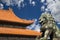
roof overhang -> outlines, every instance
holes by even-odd
[[[8,34],[17,35],[21,35],[32,36],[41,36],[42,34],[43,33],[32,30],[24,29],[12,28],[0,27],[0,34]]]
[[[9,8],[9,10],[5,10],[1,9],[0,12],[0,20],[8,21],[12,22],[16,22],[28,25],[33,23],[35,21],[31,20],[22,19],[16,16],[12,10],[12,9]]]

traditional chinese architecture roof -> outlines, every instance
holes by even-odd
[[[15,22],[17,22],[15,25],[19,23],[19,26],[20,24],[24,24],[22,25],[23,28],[23,25],[29,25],[29,24],[32,24],[34,22],[33,20],[25,20],[25,19],[22,19],[16,16],[12,10],[12,9],[9,8],[9,10],[2,10],[2,9],[0,10],[0,24],[3,24],[3,23],[5,24],[8,25],[7,27],[4,27],[0,25],[0,34],[32,35],[32,36],[38,36],[38,35],[41,35],[41,32],[37,32],[32,30],[22,29],[22,28],[9,28],[8,22],[11,24],[13,23],[14,24]],[[3,22],[6,21],[6,22]],[[9,21],[7,22],[7,21]],[[11,23],[10,22],[11,22]],[[13,22],[14,22],[14,23]],[[7,23],[7,24],[6,24]]]
[[[21,35],[32,36],[41,36],[43,34],[41,32],[33,31],[34,30],[22,29],[12,28],[0,27],[0,34],[10,34],[17,35]]]
[[[31,20],[28,20],[22,19],[16,16],[12,10],[12,9],[9,8],[9,10],[5,10],[1,9],[0,12],[0,20],[13,22],[19,22],[17,23],[28,24],[26,25],[33,23],[35,21]]]

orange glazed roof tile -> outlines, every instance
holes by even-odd
[[[14,22],[18,22],[24,24],[30,24],[34,22],[33,20],[28,20],[22,19],[16,16],[12,10],[12,9],[9,8],[9,10],[6,10],[0,9],[0,20],[9,21]]]
[[[23,35],[34,36],[41,36],[42,34],[42,32],[32,31],[34,30],[23,29],[11,28],[0,27],[0,34],[12,34],[19,35]]]

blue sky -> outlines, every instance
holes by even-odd
[[[31,5],[28,0],[24,0],[24,4],[25,3],[27,4],[23,7],[17,7],[16,5],[12,6],[7,6],[4,2],[4,9],[9,9],[7,8],[11,7],[16,15],[21,18],[28,19],[38,19],[40,16],[42,12],[41,9],[42,3],[40,3],[40,0],[33,0],[35,3],[34,7],[32,3]]]
[[[50,11],[53,16],[55,18],[56,22],[58,22],[58,26],[60,26],[60,18],[59,17],[60,17],[60,13],[59,14],[60,6],[59,5],[60,4],[60,1],[59,0],[55,0],[55,1],[54,0],[9,0],[7,1],[7,0],[1,0],[2,2],[0,2],[0,9],[8,9],[9,7],[12,8],[15,14],[16,14],[16,16],[20,17],[20,18],[23,18],[23,19],[28,19],[28,20],[37,19],[38,20],[40,16],[43,12],[48,11],[49,12]],[[59,8],[57,6],[59,6]],[[1,6],[3,6],[1,7]],[[54,14],[54,13],[56,13]],[[58,14],[57,13],[58,13]],[[57,15],[56,14],[57,14]]]

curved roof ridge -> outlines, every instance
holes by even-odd
[[[1,9],[0,12],[0,20],[5,20],[3,21],[7,20],[6,21],[16,22],[24,24],[30,24],[34,22],[33,20],[28,20],[22,19],[16,16],[10,7],[9,10],[5,10]]]

